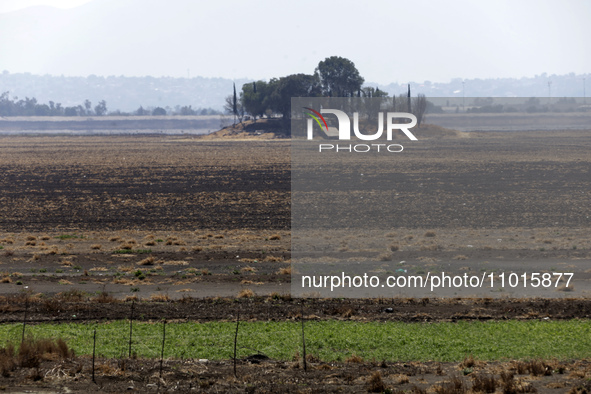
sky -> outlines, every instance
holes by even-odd
[[[4,13],[18,10],[33,6],[45,5],[54,7],[64,9],[72,8],[86,3],[92,0],[0,0],[0,13]]]
[[[341,56],[352,60],[366,81],[383,84],[415,81],[448,82],[453,79],[533,77],[542,74],[582,74],[591,72],[591,53],[586,42],[591,35],[591,2],[586,0],[477,0],[372,0],[364,2],[349,0],[215,0],[0,0],[0,71],[82,76],[90,75],[162,76],[181,77],[193,76],[260,79],[266,80],[295,73],[313,73],[318,62],[330,56]]]

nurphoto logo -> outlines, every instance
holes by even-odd
[[[417,141],[416,137],[409,129],[417,125],[417,117],[411,113],[401,112],[380,112],[377,113],[377,119],[378,123],[377,130],[371,134],[361,133],[359,125],[359,112],[353,112],[353,132],[355,137],[362,141],[374,141],[380,139],[384,133],[384,117],[386,125],[385,131],[387,141],[392,141],[394,132],[399,130],[412,141]],[[327,109],[323,108],[318,111],[308,107],[302,107],[307,110],[306,114],[311,117],[307,120],[307,139],[311,141],[314,137],[314,120],[320,129],[327,137],[334,134],[334,129],[331,134],[331,131],[323,114],[331,114],[335,116],[338,122],[338,140],[351,140],[351,119],[344,111],[335,109]],[[331,150],[338,152],[340,151],[355,152],[368,152],[374,150],[378,152],[382,150],[390,152],[401,152],[404,148],[399,144],[361,144],[351,145],[319,144],[319,152]],[[403,122],[406,120],[410,120],[410,122]]]

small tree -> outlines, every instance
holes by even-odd
[[[413,114],[416,116],[417,120],[417,126],[420,126],[423,120],[424,120],[424,116],[427,108],[427,100],[425,95],[423,94],[418,94],[416,98],[414,98],[413,109],[414,110]]]
[[[152,115],[155,116],[162,116],[167,114],[167,113],[165,109],[161,107],[157,107],[152,111]]]
[[[101,100],[97,106],[95,106],[95,112],[97,116],[102,116],[106,114],[107,112],[106,100]]]

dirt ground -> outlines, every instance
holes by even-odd
[[[299,312],[299,300],[291,298],[291,232],[290,141],[230,141],[168,136],[54,136],[0,137],[0,305],[2,322],[21,321],[25,307],[31,323],[42,321],[94,320],[127,318],[131,300],[137,300],[138,316],[200,321],[231,320],[239,307],[250,320],[294,319]],[[587,133],[526,133],[475,133],[455,139],[427,138],[409,154],[374,182],[387,186],[375,193],[393,195],[389,209],[395,221],[377,218],[381,232],[374,246],[353,237],[322,237],[310,231],[310,236],[327,248],[352,256],[370,252],[415,274],[430,270],[451,269],[455,272],[480,272],[483,268],[523,273],[532,265],[545,272],[575,271],[573,285],[526,295],[510,291],[479,298],[442,298],[402,292],[377,300],[306,299],[306,316],[313,318],[420,322],[477,319],[588,319],[591,309],[588,299],[591,256],[590,228],[591,150]],[[48,361],[37,369],[22,368],[0,379],[0,385],[8,391],[91,392],[149,391],[246,392],[367,392],[370,388],[424,392],[462,392],[436,389],[447,381],[477,391],[472,385],[492,374],[496,392],[568,392],[574,386],[588,393],[591,371],[585,359],[561,363],[547,359],[541,369],[515,363],[482,363],[469,367],[453,364],[402,364],[370,360],[328,365],[311,359],[307,373],[297,361],[264,360],[259,364],[241,360],[235,379],[230,362],[166,360],[161,381],[156,360],[99,360],[101,371],[96,384],[90,381],[88,359],[80,357],[73,360]],[[343,199],[356,193],[342,186]],[[322,214],[311,204],[310,215]],[[383,387],[374,376],[379,370]]]
[[[305,371],[302,359],[290,361],[260,360],[256,358],[237,360],[235,377],[233,361],[213,362],[206,360],[166,360],[160,373],[160,360],[116,359],[95,359],[95,382],[92,381],[92,360],[87,357],[79,357],[72,360],[44,362],[37,368],[22,368],[8,377],[0,378],[2,384],[10,383],[13,387],[2,386],[5,392],[32,392],[55,393],[88,392],[94,393],[113,392],[192,392],[215,393],[356,393],[379,392],[404,393],[454,393],[477,392],[518,393],[587,393],[591,388],[589,381],[591,366],[588,361],[565,362],[533,360],[529,362],[510,361],[488,363],[468,358],[460,363],[402,363],[353,359],[345,363],[322,363],[312,357],[308,358]]]

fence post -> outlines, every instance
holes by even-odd
[[[132,301],[131,311],[130,318],[130,325],[129,344],[129,348],[128,357],[131,358],[132,348],[132,329],[133,321],[134,305],[135,301]]]
[[[304,310],[303,303],[304,305],[304,300],[302,297],[301,306],[301,320],[302,334],[303,354],[303,361],[304,371],[307,372],[306,350],[305,336],[304,329]]]
[[[166,324],[166,320],[164,320],[163,323],[163,332],[162,347],[161,351],[160,370],[160,378],[162,378],[163,362],[163,357],[165,346],[165,342]]]
[[[92,380],[95,384],[96,383],[95,378],[95,359],[96,341],[96,328],[94,329],[93,342],[93,348],[92,367]]]
[[[234,342],[234,355],[233,360],[234,376],[237,377],[236,363],[237,363],[236,359],[237,355],[237,341],[238,333],[240,318],[239,310],[237,313],[236,328]]]
[[[23,343],[25,338],[25,334],[26,320],[28,308],[29,301],[28,294],[25,301],[25,309],[24,313],[23,322],[22,336],[21,343]]]

